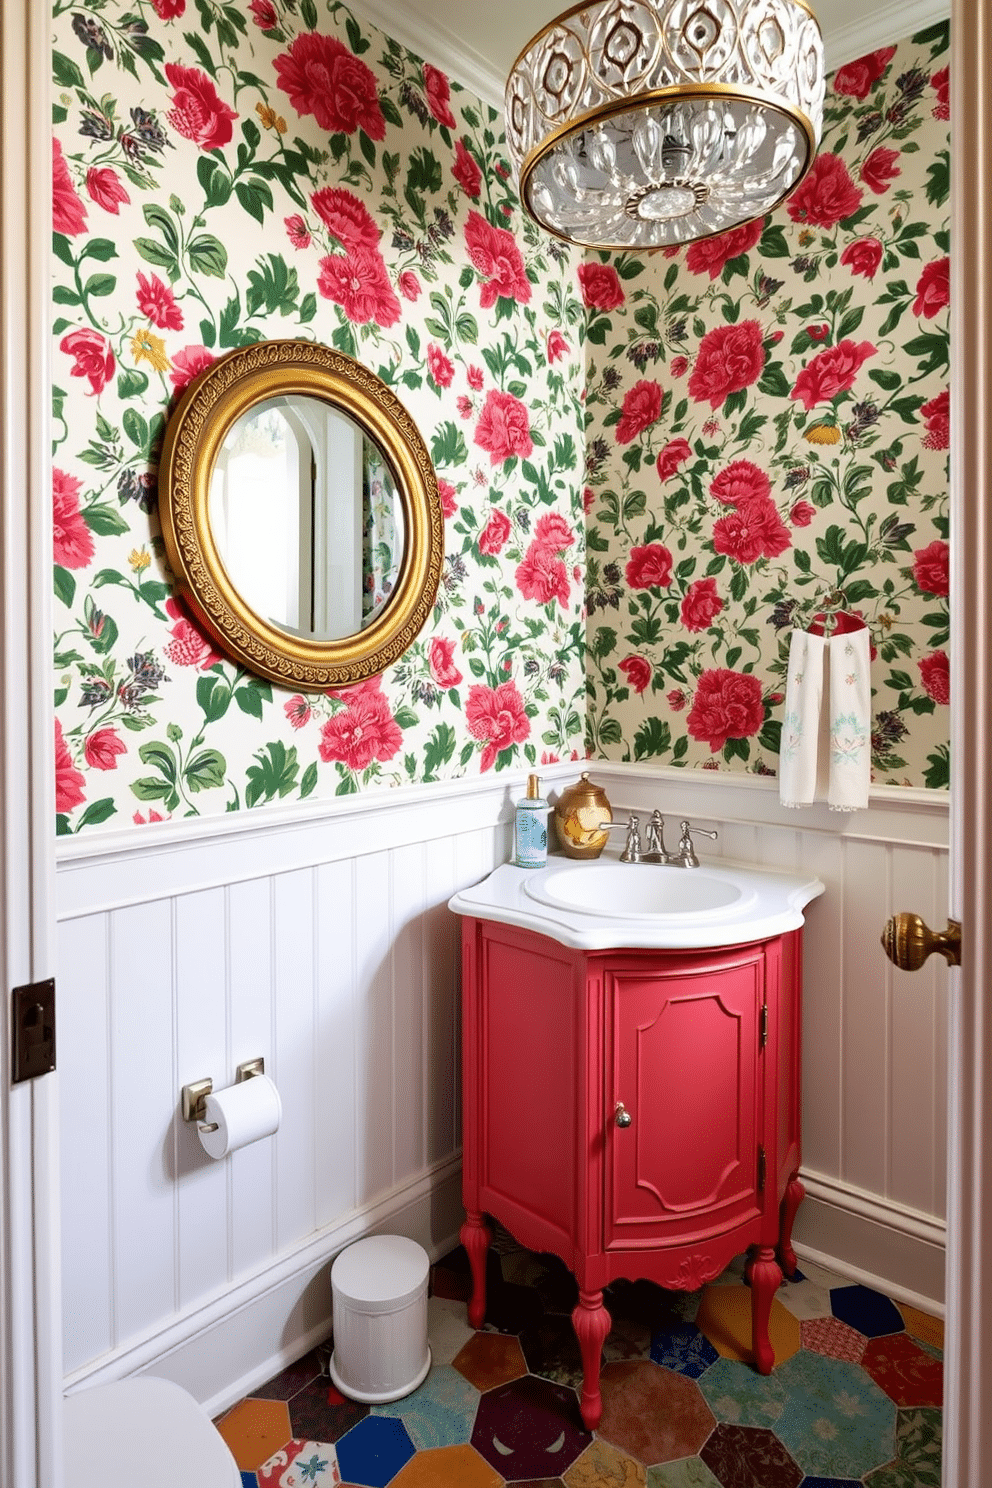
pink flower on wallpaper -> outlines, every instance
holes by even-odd
[[[698,580],[693,583],[683,598],[680,607],[680,617],[684,626],[691,632],[700,632],[708,629],[724,607],[722,599],[718,596],[715,578],[710,577]]]
[[[482,172],[476,160],[468,150],[464,141],[460,138],[456,143],[456,153],[452,173],[455,179],[470,199],[476,200],[480,197],[482,182]]]
[[[929,697],[939,704],[950,704],[950,681],[949,662],[946,652],[940,648],[918,662],[922,685]]]
[[[475,410],[473,402],[469,396],[463,394],[457,396],[456,405],[459,415],[463,419],[467,419],[473,416]]]
[[[422,291],[422,287],[418,278],[412,271],[406,270],[399,275],[398,288],[403,297],[410,302],[415,302],[419,297]]]
[[[340,188],[325,187],[313,193],[311,197],[312,206],[329,231],[337,238],[347,253],[360,248],[377,251],[381,237],[381,231],[363,202],[351,192]]]
[[[782,521],[773,502],[767,498],[758,497],[743,503],[730,514],[717,520],[713,527],[713,549],[744,565],[756,562],[761,558],[778,556],[792,545],[791,533]]]
[[[93,560],[95,551],[92,533],[79,510],[80,480],[55,467],[52,471],[53,509],[53,542],[54,562],[65,569],[79,569],[88,566]]]
[[[743,739],[757,734],[763,725],[764,713],[761,683],[755,675],[726,668],[714,668],[703,672],[698,680],[692,706],[686,718],[687,731],[696,740],[708,743],[712,752],[722,749],[728,739]]]
[[[840,394],[850,390],[863,363],[878,352],[873,343],[867,341],[856,343],[850,340],[846,340],[819,353],[798,373],[795,385],[789,395],[791,399],[799,400],[808,411],[819,403],[832,400]]]
[[[81,328],[66,334],[59,343],[60,350],[71,356],[75,361],[69,375],[88,379],[93,394],[99,394],[114,375],[116,363],[113,351],[108,341],[98,332],[89,328]]]
[[[852,180],[841,156],[828,152],[819,154],[806,177],[788,198],[786,204],[790,218],[797,223],[827,228],[833,227],[857,211],[861,203],[862,193]]]
[[[286,717],[292,727],[296,730],[303,728],[309,721],[312,715],[310,703],[301,695],[294,695],[283,705]]]
[[[437,482],[439,497],[445,519],[449,519],[457,513],[456,488],[449,482],[439,477]]]
[[[175,622],[169,633],[172,638],[165,648],[165,654],[174,665],[192,668],[203,671],[221,661],[222,657],[213,647],[211,643],[176,600],[169,597],[165,603],[166,612]]]
[[[72,236],[86,230],[86,209],[73,184],[67,164],[63,156],[60,140],[53,138],[53,173],[52,177],[53,199],[53,230],[67,236]]]
[[[463,676],[453,661],[455,646],[454,640],[435,635],[431,641],[429,649],[429,666],[432,678],[439,687],[446,690],[456,686],[463,681]]]
[[[769,498],[771,491],[770,481],[766,472],[751,461],[741,459],[733,462],[716,474],[710,486],[710,494],[724,505],[736,507],[755,498]]]
[[[470,388],[475,391],[481,391],[484,381],[484,374],[481,368],[471,364],[467,369],[466,377]]]
[[[344,255],[328,255],[320,260],[317,288],[324,297],[341,305],[347,318],[358,325],[373,322],[387,329],[401,318],[401,308],[389,282],[381,254],[376,250],[357,248]]]
[[[342,761],[352,772],[367,769],[374,761],[385,762],[392,758],[402,746],[402,731],[391,713],[387,699],[376,686],[353,691],[348,698],[348,706],[325,723],[321,730],[317,751],[324,762]]]
[[[949,450],[949,389],[944,389],[933,399],[923,404],[920,409],[920,413],[926,423],[926,433],[923,441],[924,447],[933,450]]]
[[[170,380],[176,389],[181,391],[215,360],[214,355],[203,345],[191,345],[183,348],[173,356]]]
[[[835,92],[856,98],[860,100],[865,98],[871,89],[884,73],[896,51],[893,45],[875,51],[840,67],[834,74],[833,85]]]
[[[646,658],[635,655],[631,655],[617,663],[618,669],[624,673],[631,688],[638,694],[642,694],[650,683],[652,676],[652,666]]]
[[[87,764],[92,768],[106,771],[116,769],[118,756],[127,752],[127,747],[112,727],[104,727],[96,730],[86,738],[84,749],[84,756]]]
[[[172,290],[154,273],[147,276],[138,270],[136,302],[143,316],[159,329],[181,330],[183,326],[183,312],[176,303]]]
[[[873,150],[863,163],[860,172],[860,179],[876,194],[882,194],[887,190],[893,179],[902,174],[898,163],[900,152],[880,146]]]
[[[426,358],[429,376],[439,388],[450,386],[454,375],[454,368],[452,363],[436,342],[428,343]]]
[[[947,542],[942,540],[935,540],[926,547],[914,552],[913,575],[914,582],[921,591],[940,597],[949,596],[949,548]]]
[[[450,108],[450,87],[448,79],[440,70],[429,64],[424,64],[423,70],[424,88],[430,112],[439,123],[448,128],[456,128],[456,120]]]
[[[492,556],[498,555],[507,541],[511,531],[511,523],[509,517],[500,510],[494,510],[490,516],[478,539],[478,546],[480,553]]]
[[[642,379],[627,391],[624,398],[620,418],[615,431],[618,444],[630,443],[660,417],[664,391],[656,381]]]
[[[708,401],[713,409],[720,407],[729,395],[755,383],[761,376],[766,358],[761,324],[755,320],[745,320],[733,325],[721,325],[712,329],[703,337],[688,385],[691,396],[697,402]]]
[[[249,7],[256,25],[263,31],[274,29],[278,26],[278,15],[271,0],[251,0]]]
[[[943,120],[948,120],[950,116],[949,109],[949,67],[944,67],[932,75],[931,84],[937,95],[937,101],[932,111],[933,117]]]
[[[233,134],[232,121],[238,118],[238,113],[222,102],[211,78],[199,69],[168,62],[164,69],[166,77],[174,91],[167,117],[176,132],[205,150],[221,147],[229,143]]]
[[[163,822],[171,819],[171,813],[165,816],[150,808],[147,818],[140,811],[136,811],[133,815],[132,820],[135,824],[140,825]]]
[[[501,296],[524,304],[531,299],[531,285],[526,275],[520,250],[513,235],[504,228],[493,227],[478,211],[470,210],[465,228],[465,246],[470,260],[483,279],[480,301],[481,308],[491,308]]]
[[[810,525],[816,513],[816,508],[810,503],[801,499],[794,504],[790,510],[789,517],[794,526],[805,528]]]
[[[759,243],[767,219],[763,217],[754,221],[691,244],[686,253],[686,266],[693,274],[707,273],[711,279],[717,279],[728,262],[746,253]]]
[[[153,8],[159,19],[167,21],[180,18],[185,14],[186,0],[152,0]]]
[[[523,597],[545,605],[557,599],[562,608],[567,605],[570,591],[569,576],[564,562],[554,549],[536,539],[531,542],[523,559],[516,569],[515,578],[518,590]]]
[[[93,166],[87,171],[86,182],[87,190],[92,200],[98,205],[112,215],[119,215],[120,204],[130,204],[130,196],[116,172],[111,167],[99,167]]]
[[[567,355],[569,351],[569,344],[561,332],[556,329],[548,333],[546,345],[546,352],[548,363],[552,364]]]
[[[574,533],[572,527],[559,513],[547,512],[539,518],[535,526],[535,539],[554,551],[562,552],[574,543]]]
[[[691,447],[686,439],[679,437],[668,442],[659,454],[656,463],[656,470],[660,481],[664,481],[670,478],[692,455]]]
[[[494,689],[481,684],[473,685],[469,691],[465,710],[467,727],[471,736],[485,745],[480,760],[480,770],[484,772],[494,764],[498,755],[516,744],[524,742],[530,735],[531,725],[523,700],[515,683],[508,680]]]
[[[864,277],[869,280],[873,279],[882,261],[883,249],[881,242],[873,236],[867,236],[850,241],[841,253],[840,262],[850,268],[852,275]]]
[[[56,717],[55,724],[55,783],[56,811],[61,814],[67,814],[85,800],[85,779],[81,772],[75,768],[69,748],[64,739],[61,722]]]
[[[609,311],[617,308],[625,302],[625,295],[617,270],[611,265],[596,263],[580,263],[577,271],[583,302],[587,308],[596,310]]]
[[[690,700],[690,696],[680,689],[673,689],[666,694],[666,701],[673,712],[683,712]]]
[[[928,263],[924,268],[917,283],[913,312],[918,317],[933,318],[949,304],[949,257]]]
[[[626,565],[625,572],[627,582],[631,588],[640,589],[667,587],[671,583],[672,563],[672,554],[664,544],[652,543],[646,545],[636,546],[631,549]]]
[[[474,442],[483,449],[489,452],[492,464],[499,464],[515,456],[530,456],[534,447],[530,436],[528,410],[521,400],[508,393],[492,388],[488,393],[475,431]]]
[[[670,364],[670,371],[672,376],[677,379],[685,375],[689,368],[689,360],[685,355],[680,355],[673,358]]]
[[[360,128],[372,141],[385,138],[386,127],[378,96],[378,81],[371,69],[338,40],[320,33],[307,31],[299,33],[286,52],[275,58],[274,65],[280,90],[287,94],[298,115],[312,115],[319,128],[328,132],[351,134]]]
[[[297,250],[305,249],[311,244],[311,235],[303,218],[298,212],[284,218],[284,224],[292,247]]]

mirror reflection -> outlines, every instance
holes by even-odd
[[[335,641],[360,632],[380,615],[394,589],[403,559],[405,538],[402,507],[388,462],[377,444],[347,415],[319,398],[295,394],[274,396],[254,404],[232,423],[216,456],[209,484],[208,516],[212,537],[230,580],[246,604],[257,615],[284,632],[316,641]]]

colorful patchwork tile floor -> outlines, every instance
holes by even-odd
[[[760,1377],[749,1363],[750,1295],[742,1276],[743,1258],[698,1294],[672,1294],[647,1283],[617,1282],[605,1295],[614,1324],[603,1349],[603,1419],[594,1433],[584,1430],[577,1406],[582,1367],[569,1316],[577,1298],[574,1281],[557,1258],[529,1253],[501,1233],[489,1255],[488,1310],[484,1329],[474,1333],[467,1324],[468,1265],[460,1247],[433,1267],[427,1319],[433,1366],[418,1390],[393,1404],[370,1407],[347,1401],[326,1375],[329,1348],[316,1349],[225,1414],[216,1424],[236,1458],[246,1488],[504,1488],[876,1488],[940,1488],[943,1326],[939,1320],[811,1265],[783,1285],[773,1303],[771,1333],[777,1360],[772,1376]]]

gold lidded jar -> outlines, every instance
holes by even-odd
[[[603,824],[612,822],[612,811],[604,791],[590,780],[588,772],[582,772],[580,780],[564,790],[555,804],[553,816],[559,842],[566,856],[578,859],[591,859],[600,856],[608,840],[608,832],[600,829]]]

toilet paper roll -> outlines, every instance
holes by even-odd
[[[281,1099],[276,1087],[268,1076],[260,1074],[205,1097],[205,1120],[197,1125],[201,1145],[211,1158],[220,1159],[229,1153],[277,1132],[281,1118]]]

